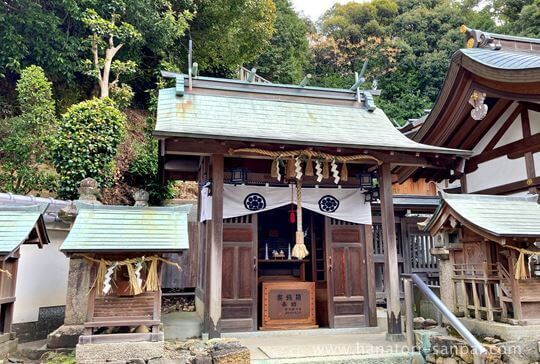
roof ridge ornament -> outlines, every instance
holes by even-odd
[[[461,25],[460,32],[466,34],[465,41],[465,48],[488,48],[494,50],[501,50],[502,46],[499,40],[493,38],[490,33],[484,32],[480,30],[471,29],[464,25]]]

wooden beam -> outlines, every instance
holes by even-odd
[[[522,110],[522,106],[523,105],[519,104],[518,105],[494,136],[484,149],[484,152],[492,150],[513,123]]]
[[[400,276],[398,264],[396,231],[392,194],[392,183],[391,166],[388,164],[382,164],[379,168],[381,215],[383,235],[383,239],[385,246],[385,290],[387,302],[387,313],[388,325],[387,338],[392,341],[404,339],[402,330],[401,319],[400,290]]]
[[[478,168],[478,164],[485,162],[504,156],[508,156],[509,159],[516,159],[524,156],[528,152],[532,152],[532,153],[540,151],[540,134],[536,134],[508,144],[507,144],[473,157],[468,160],[465,172],[468,173],[472,172]]]
[[[499,186],[493,187],[486,189],[477,191],[471,193],[478,194],[502,195],[526,190],[532,186],[535,187],[540,187],[540,177],[534,177],[534,178],[518,181]]]
[[[522,102],[523,106],[528,109],[536,112],[540,112],[540,104],[536,103],[528,102]]]
[[[209,315],[209,337],[212,338],[220,337],[221,304],[222,300],[222,260],[223,238],[223,186],[224,164],[224,158],[223,154],[215,154],[211,156],[212,196],[212,217],[211,224],[212,236],[209,242],[210,246],[209,253],[209,266],[207,267],[209,274],[209,291],[208,307]]]
[[[535,164],[532,152],[526,152],[524,155],[526,167],[527,178],[530,179],[536,177]],[[523,108],[521,115],[522,126],[523,136],[525,138],[531,137],[531,129],[529,117],[529,109]],[[537,188],[534,186],[529,186],[529,192],[534,195],[537,191]]]
[[[489,129],[505,110],[510,106],[513,101],[505,99],[499,99],[492,109],[488,113],[485,118],[477,122],[475,127],[471,130],[470,130],[465,139],[461,144],[462,147],[466,149],[472,149],[475,145]],[[468,121],[475,122],[471,117]]]

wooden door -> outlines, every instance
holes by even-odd
[[[257,330],[257,215],[248,215],[224,220],[223,229],[222,285],[222,305],[221,332],[253,331]]]
[[[367,283],[365,235],[363,230],[364,226],[346,222],[326,217],[325,222],[328,280],[328,294],[329,326],[338,328],[367,326],[366,318],[367,308]]]

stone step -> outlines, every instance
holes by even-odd
[[[307,363],[311,363],[315,364],[319,363],[338,364],[389,364],[403,364],[407,363],[414,364],[424,364],[425,362],[421,354],[417,352],[409,352],[407,353],[394,353],[372,354],[361,355],[339,356],[331,356],[317,357],[282,359],[259,359],[251,360],[251,364],[286,364]]]
[[[240,332],[222,333],[221,337],[228,338],[239,338],[237,339],[260,337],[260,338],[269,337],[302,336],[315,336],[328,335],[351,334],[374,334],[384,332],[378,327],[364,327],[360,328],[321,328],[313,329],[291,330],[272,330],[264,331]]]

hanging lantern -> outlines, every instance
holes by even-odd
[[[243,168],[232,168],[230,172],[230,180],[229,178],[230,183],[237,184],[243,184],[247,182],[247,169]]]

